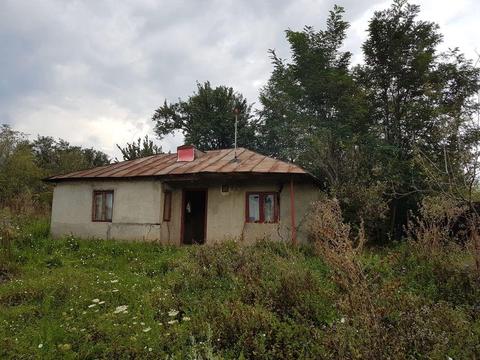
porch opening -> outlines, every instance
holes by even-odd
[[[206,213],[207,205],[207,191],[202,189],[203,190],[184,190],[183,195],[182,224],[182,244],[202,244],[205,242],[206,232],[206,223],[207,217]]]

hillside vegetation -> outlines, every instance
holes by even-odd
[[[234,242],[214,246],[173,248],[152,244],[111,241],[79,240],[73,237],[56,240],[49,238],[47,220],[17,221],[10,233],[13,243],[4,247],[0,273],[0,358],[172,358],[176,359],[261,358],[396,358],[471,359],[480,357],[480,289],[470,253],[452,245],[445,251],[425,253],[418,245],[407,242],[384,249],[366,250],[356,253],[347,249],[337,252],[343,267],[337,267],[333,258],[316,245],[294,248],[284,244],[261,241],[252,246],[242,246]]]

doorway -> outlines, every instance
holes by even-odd
[[[206,231],[207,190],[184,190],[183,194],[182,225],[182,244],[201,244],[205,243]]]

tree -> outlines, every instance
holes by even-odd
[[[373,170],[375,161],[374,156],[375,138],[370,135],[371,123],[366,111],[367,107],[366,100],[362,90],[358,85],[350,69],[350,53],[341,50],[348,26],[347,22],[343,20],[344,9],[336,5],[328,16],[326,29],[317,31],[307,25],[302,32],[287,30],[286,35],[291,51],[291,62],[284,61],[272,50],[273,71],[268,83],[262,90],[260,96],[262,107],[259,113],[262,120],[260,130],[264,153],[289,161],[298,163],[325,181],[326,188],[338,197],[348,221],[360,223],[360,217],[368,216],[373,223],[382,213],[382,187],[376,183]],[[369,208],[370,214],[364,213]]]
[[[79,146],[72,146],[67,141],[60,139],[56,140],[52,137],[46,136],[38,136],[32,143],[32,150],[39,167],[43,169],[45,176],[50,176],[56,174],[66,173],[78,170],[109,164],[110,160],[107,154],[92,148],[83,148]]]
[[[406,220],[407,212],[414,207],[428,187],[425,181],[426,175],[415,159],[419,156],[426,158],[437,168],[444,169],[445,175],[463,178],[466,165],[472,160],[479,143],[479,128],[470,120],[475,107],[472,97],[479,89],[479,71],[455,49],[443,54],[438,53],[437,48],[442,38],[435,23],[418,20],[419,7],[404,0],[396,0],[389,9],[375,13],[368,26],[368,37],[363,46],[365,64],[357,69],[358,79],[367,95],[370,115],[375,124],[372,129],[380,143],[377,150],[380,160],[382,177],[389,183],[388,195],[390,202],[390,227],[392,232],[399,233]]]
[[[39,190],[42,173],[41,170],[37,165],[31,150],[31,146],[23,133],[13,130],[7,125],[0,126],[0,206],[11,205],[11,201],[16,198],[20,197],[26,193],[30,194]]]
[[[152,118],[155,123],[155,131],[160,139],[167,135],[179,130],[185,135],[185,143],[194,145],[202,150],[229,148],[234,147],[234,109],[239,109],[238,124],[238,145],[256,149],[256,123],[252,120],[251,109],[252,105],[248,104],[246,99],[230,87],[220,86],[213,88],[209,81],[202,84],[197,83],[197,91],[185,101],[180,99],[176,103],[168,104],[166,100],[163,105],[156,110]]]
[[[117,143],[117,147],[121,152],[124,160],[133,160],[139,158],[148,156],[162,153],[162,147],[155,145],[153,141],[148,138],[147,134],[144,139],[138,138],[137,142],[127,143],[125,147],[120,147]]]

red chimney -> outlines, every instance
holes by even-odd
[[[195,157],[196,158],[201,156],[205,154],[194,147],[196,146],[190,145],[185,145],[177,147],[177,161],[180,162],[189,162],[195,160]]]

